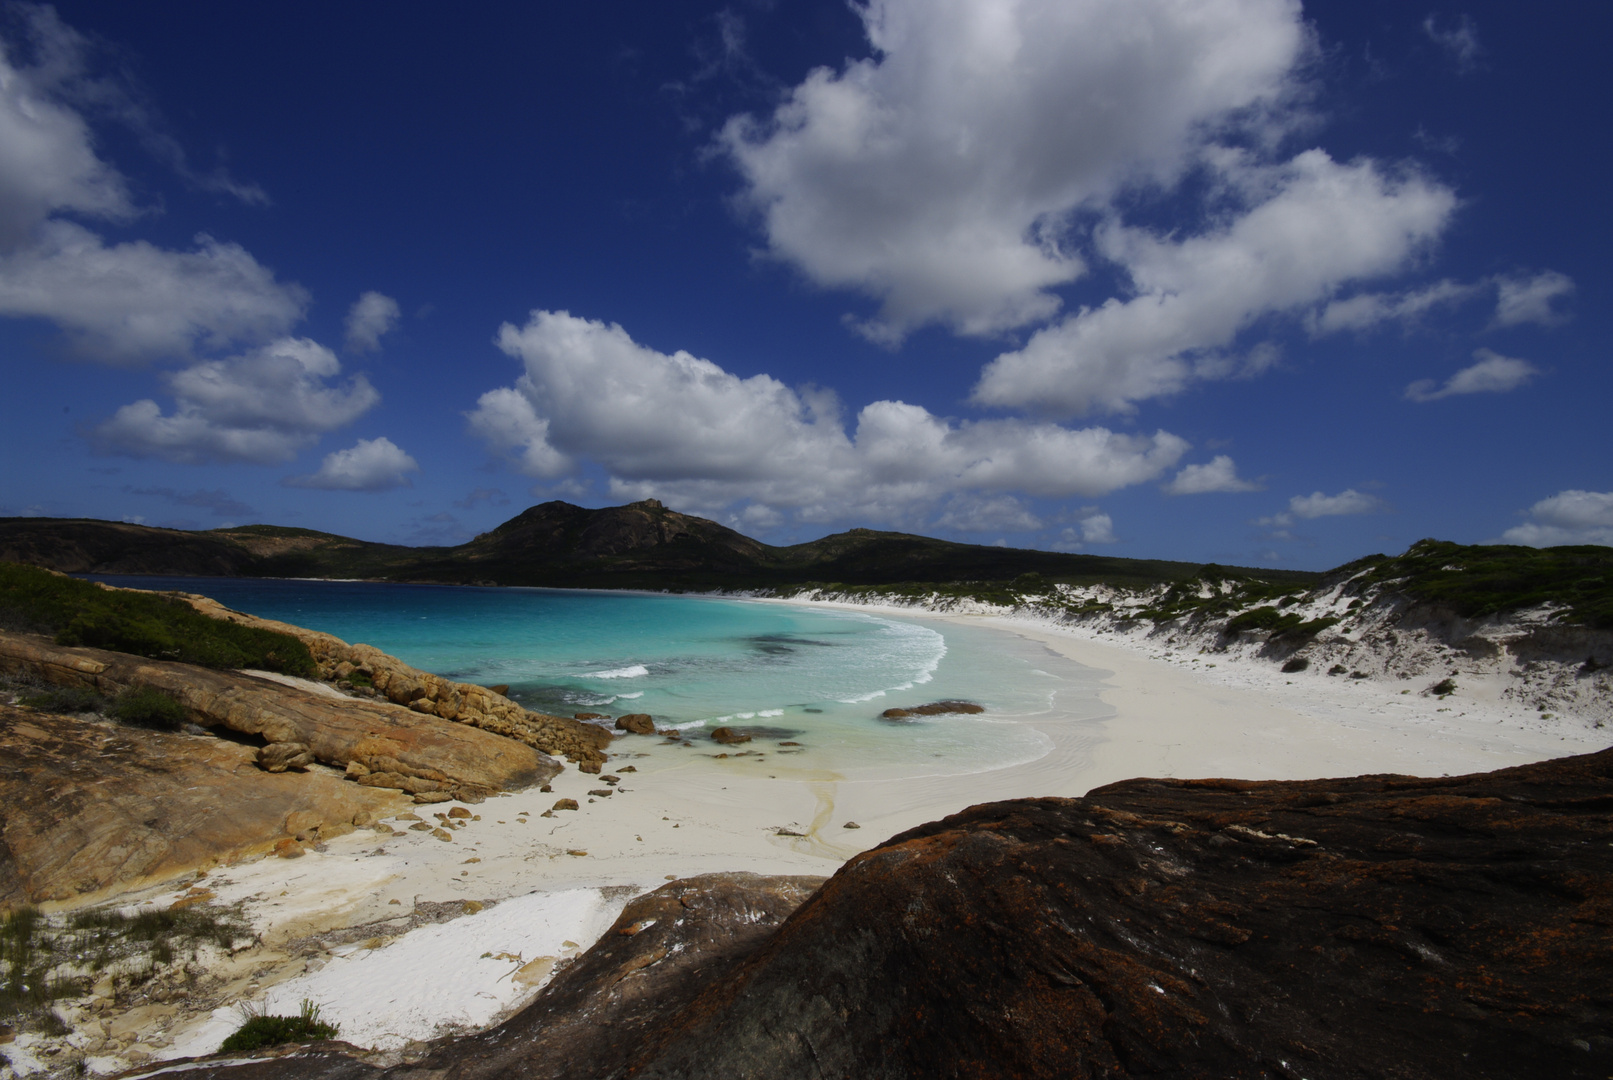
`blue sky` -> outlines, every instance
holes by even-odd
[[[0,363],[5,386],[0,515],[86,516],[194,528],[271,521],[399,543],[457,543],[551,497],[597,507],[650,496],[781,544],[860,525],[1058,550],[1319,569],[1433,536],[1465,542],[1613,543],[1609,270],[1613,87],[1602,55],[1613,17],[1607,6],[1257,0],[873,0],[865,6],[795,0],[530,5],[86,3],[0,6]]]

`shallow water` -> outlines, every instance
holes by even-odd
[[[565,715],[586,711],[651,713],[660,727],[679,727],[693,736],[724,724],[753,733],[754,742],[733,751],[766,750],[770,768],[888,777],[976,772],[1034,760],[1047,752],[1051,741],[1023,721],[1054,716],[1096,723],[1111,712],[1097,697],[1096,672],[1016,635],[964,625],[805,606],[668,594],[281,580],[100,576],[110,584],[203,593],[235,609],[371,644],[421,669],[479,685],[509,684],[511,697],[535,710]],[[899,723],[878,719],[882,710],[960,698],[986,706],[984,715],[927,717]]]

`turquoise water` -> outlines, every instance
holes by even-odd
[[[863,771],[907,775],[979,771],[1032,760],[1047,752],[1048,738],[1022,721],[1054,714],[1096,721],[1110,712],[1096,697],[1095,672],[1016,635],[951,623],[779,603],[644,593],[243,579],[103,576],[110,584],[201,593],[235,609],[374,645],[416,667],[463,682],[511,686],[511,697],[532,709],[563,715],[586,711],[651,713],[660,727],[682,728],[693,737],[721,725],[752,731],[761,740],[801,742],[797,765],[851,774]],[[954,698],[978,702],[987,713],[892,722],[878,719],[883,710]]]

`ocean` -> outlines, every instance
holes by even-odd
[[[1096,693],[1100,673],[1010,633],[948,622],[805,605],[670,594],[317,581],[100,575],[95,579],[129,587],[202,593],[231,608],[373,645],[419,668],[457,681],[510,687],[510,697],[531,709],[553,714],[641,712],[694,735],[723,725],[773,741],[798,741],[796,768],[830,770],[841,777],[943,775],[977,772],[1035,760],[1050,749],[1051,741],[1027,721],[1054,718],[1098,723],[1112,714]],[[945,699],[964,699],[985,706],[984,713],[883,721],[880,712]]]

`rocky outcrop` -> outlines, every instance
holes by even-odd
[[[719,982],[762,944],[824,880],[816,877],[767,877],[746,873],[719,873],[678,880],[632,901],[609,931],[525,1010],[486,1034],[449,1044],[420,1067],[447,1070],[458,1080],[520,1075],[525,1080],[568,1080],[572,1077],[622,1075],[645,1052],[640,1037],[671,1022],[700,988]]]
[[[372,646],[348,643],[332,635],[233,611],[209,598],[192,594],[176,594],[210,617],[289,634],[307,644],[323,679],[342,682],[376,698],[431,716],[478,728],[521,742],[534,749],[571,760],[584,772],[599,772],[613,734],[598,725],[529,711],[493,690],[471,684],[454,682],[412,667]]]
[[[1613,1064],[1613,757],[1603,753],[1456,779],[1380,777],[1284,783],[1138,780],[1099,789],[1082,800],[1041,799],[982,806],[902,835],[850,862],[738,970],[708,985],[672,1023],[648,1036],[633,1074],[640,1077],[1183,1076],[1250,1077],[1603,1077]]]
[[[1495,772],[1436,780],[1390,775],[1298,782],[1131,780],[1081,797],[986,804],[898,836],[852,860],[780,924],[779,911],[697,878],[640,898],[590,952],[559,974],[528,1009],[487,1034],[449,1042],[423,1062],[391,1070],[387,1076],[488,1080],[553,1077],[726,1078],[1068,1077],[1367,1078],[1603,1078],[1613,1070],[1613,750]],[[337,1056],[198,1070],[250,1078],[357,1076]]]
[[[370,785],[416,792],[442,792],[471,798],[546,782],[559,772],[559,764],[538,751],[470,725],[449,723],[433,715],[385,702],[327,696],[248,675],[153,660],[102,650],[58,646],[40,636],[0,634],[0,671],[27,673],[57,685],[86,687],[110,697],[136,686],[152,687],[173,696],[186,707],[191,721],[204,727],[221,727],[262,740],[265,770],[283,770],[310,759],[343,769],[355,762],[368,773],[385,773],[387,782],[371,780]]]
[[[637,713],[624,715],[615,720],[615,728],[634,734],[645,735],[655,735],[654,719],[648,714]]]
[[[332,774],[271,774],[257,768],[253,748],[220,738],[152,731],[0,705],[0,911],[23,904],[92,902],[104,896],[271,851],[280,842],[300,854],[303,844],[329,839],[411,804],[400,792],[351,784]]]

